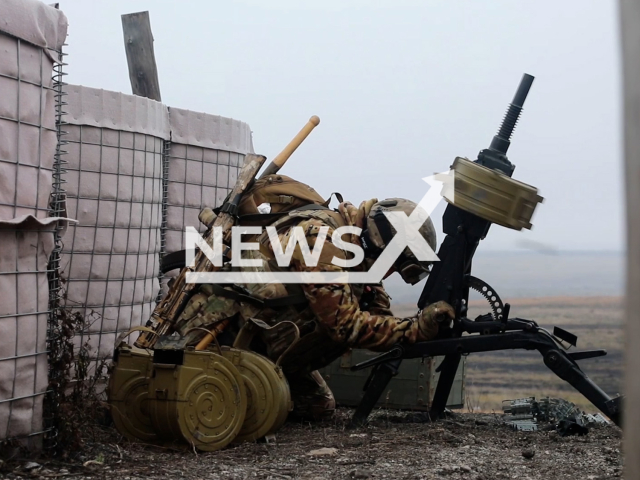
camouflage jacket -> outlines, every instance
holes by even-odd
[[[224,288],[246,293],[262,299],[275,298],[303,293],[307,300],[304,304],[274,309],[265,308],[217,294],[213,290],[220,292],[220,287],[202,285],[185,309],[175,327],[182,334],[195,327],[209,327],[228,318],[234,319],[228,329],[233,335],[249,316],[273,325],[285,320],[293,321],[299,327],[301,339],[294,348],[289,350],[282,362],[285,372],[298,369],[313,370],[326,365],[351,348],[363,348],[380,351],[387,350],[397,343],[428,340],[418,327],[417,317],[400,318],[393,315],[390,309],[390,298],[381,285],[327,284],[313,284],[288,285],[276,284],[245,284]],[[305,266],[300,248],[296,246],[289,269],[300,271],[339,272],[343,270],[330,262],[333,257],[348,258],[347,253],[331,243],[331,236],[335,228],[353,223],[346,209],[341,208],[339,212],[316,211],[311,213],[299,212],[288,216],[283,220],[275,223],[282,248],[286,248],[295,226],[303,229],[309,248],[313,249],[321,227],[330,227],[316,267]],[[283,325],[282,329],[266,331],[261,335],[266,354],[275,361],[295,339],[292,329]],[[260,250],[246,253],[264,260],[264,267],[272,271],[279,269],[266,233],[255,239],[260,243]],[[200,330],[190,333],[195,343],[202,334]]]

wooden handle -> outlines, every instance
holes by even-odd
[[[164,298],[157,304],[151,316],[151,320],[153,333],[143,332],[133,345],[141,348],[152,348],[159,336],[171,333],[173,326],[178,319],[197,285],[193,283],[186,283],[186,274],[191,271],[200,272],[210,272],[216,269],[207,259],[200,249],[195,256],[195,268],[187,267],[183,268],[179,276],[175,278],[174,282]],[[237,179],[236,183],[231,192],[229,198],[233,199],[245,192],[267,158],[261,155],[247,154]],[[224,232],[228,232],[234,224],[236,217],[227,212],[220,212],[213,223],[214,227],[221,227]],[[206,241],[211,245],[213,241],[213,227],[209,232]]]
[[[293,139],[289,143],[273,160],[259,178],[262,178],[268,175],[276,173],[283,166],[293,153],[307,137],[311,132],[320,122],[319,117],[314,115],[309,120]]]
[[[226,327],[230,322],[228,319],[225,319],[206,334],[204,338],[202,338],[195,348],[196,351],[200,351],[206,349],[210,343],[216,339],[218,335],[222,333]]]

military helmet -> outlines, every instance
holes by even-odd
[[[388,244],[396,233],[395,229],[383,212],[402,211],[409,216],[418,205],[410,200],[398,198],[390,198],[378,202],[374,204],[366,218],[362,238],[363,245],[367,254],[377,257]],[[402,277],[405,282],[413,285],[427,276],[432,262],[426,261],[419,261],[407,246],[394,264],[394,268]],[[419,229],[420,233],[434,251],[436,247],[436,233],[432,220],[428,217]]]

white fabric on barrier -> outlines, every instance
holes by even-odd
[[[54,222],[64,219],[54,218],[38,219],[30,215],[6,221],[0,221],[0,243],[2,250],[0,257],[0,329],[0,427],[0,439],[23,436],[42,431],[42,415],[43,397],[48,385],[48,371],[46,339],[49,295],[47,269],[48,260],[54,245]]]
[[[165,107],[161,103],[141,97],[69,84],[66,88],[68,144],[66,185],[68,215],[80,221],[65,238],[62,262],[63,278],[67,279],[67,305],[82,309],[93,323],[87,333],[96,357],[111,356],[115,338],[123,331],[146,322],[150,315],[158,289],[157,278],[159,264],[162,193],[162,140],[172,138],[168,156],[166,253],[183,248],[184,225],[193,225],[204,231],[197,218],[203,206],[215,207],[221,203],[236,179],[244,154],[253,151],[250,128],[246,123],[218,116]]]
[[[36,1],[26,0],[3,0],[0,5],[0,139],[0,219],[9,219],[26,214],[33,214],[40,218],[47,217],[51,190],[53,160],[57,141],[55,127],[55,100],[52,85],[53,58],[48,48],[60,49],[66,35],[66,17],[58,10]]]
[[[203,233],[204,229],[198,219],[199,212],[206,206],[213,208],[220,205],[235,182],[245,154],[253,152],[251,130],[246,123],[228,118],[170,107],[169,112],[171,135],[171,147],[169,151],[167,209],[166,252],[170,253],[184,248],[184,226],[193,226]]]
[[[185,226],[192,226],[202,233],[206,230],[197,218],[203,207],[215,208],[221,205],[237,178],[240,167],[246,154],[253,153],[251,130],[246,123],[223,117],[170,107],[169,111],[171,134],[171,146],[169,152],[167,201],[166,252],[171,253],[185,248],[184,241]],[[166,293],[166,284],[169,278],[176,276],[178,271],[167,273],[162,285],[163,293]]]
[[[246,123],[223,117],[180,109],[171,107],[169,111],[171,131],[171,146],[169,154],[167,209],[166,252],[170,253],[184,248],[184,226],[192,226],[203,232],[205,228],[199,223],[198,216],[203,207],[219,207],[235,182],[245,154],[254,152],[250,127]]]
[[[229,118],[171,107],[169,110],[172,139],[172,143],[202,147],[206,149],[210,149],[238,153],[242,155],[253,152],[252,136],[249,124]]]
[[[0,5],[0,30],[44,49],[52,56],[60,50],[66,38],[68,22],[66,16],[59,10],[36,0],[1,0]]]
[[[112,355],[116,337],[122,332],[146,322],[151,313],[159,287],[158,280],[162,207],[162,164],[163,142],[168,136],[168,114],[165,106],[150,99],[79,86],[68,86],[65,100],[68,104],[67,127],[67,167],[66,182],[68,215],[78,220],[78,225],[71,227],[65,237],[61,262],[62,276],[66,281],[66,306],[83,312],[88,322],[87,330],[76,341],[90,344],[92,358],[106,358]]]
[[[235,184],[244,155],[228,151],[208,149],[197,146],[172,143],[169,153],[167,208],[166,252],[170,253],[184,248],[184,232],[185,226],[193,226],[203,233],[205,229],[199,222],[198,216],[203,207],[219,207],[226,197],[231,187]]]
[[[132,147],[122,147],[131,138],[124,132],[119,132],[121,144],[118,151],[127,155],[111,157],[103,153],[108,147],[85,143],[88,132],[98,135],[100,130],[93,127],[70,127],[68,131],[78,134],[78,144],[70,140],[68,159],[70,163],[67,178],[67,206],[69,215],[79,220],[78,226],[71,228],[65,238],[61,265],[63,278],[67,280],[67,307],[86,307],[85,315],[95,312],[98,316],[87,332],[94,337],[89,342],[99,350],[93,353],[101,358],[112,355],[114,341],[118,333],[143,323],[148,319],[158,290],[157,279],[159,264],[161,218],[162,213],[161,188],[162,139],[144,135],[136,136]],[[96,170],[85,170],[93,161],[100,165]],[[76,162],[78,170],[71,170]]]
[[[55,99],[52,80],[54,63],[66,37],[67,19],[61,11],[34,0],[1,0],[0,5],[0,243],[0,336],[3,340],[0,346],[0,440],[42,432],[43,397],[48,383],[46,340],[49,300],[47,263],[54,244],[53,232],[58,218],[48,218],[53,165],[57,142],[55,124]]]
[[[65,99],[67,103],[64,121],[74,125],[84,125],[149,135],[164,139],[169,139],[169,117],[167,107],[159,102],[143,97],[76,85],[65,85],[65,91],[68,95]]]

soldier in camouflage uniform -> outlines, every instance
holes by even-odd
[[[324,284],[285,284],[273,283],[224,286],[203,284],[183,312],[175,327],[183,335],[194,327],[210,328],[226,320],[230,321],[219,341],[230,343],[247,318],[257,318],[271,325],[287,320],[294,322],[300,331],[300,341],[287,351],[280,364],[289,383],[294,403],[294,416],[311,419],[318,419],[332,415],[335,407],[333,395],[317,370],[327,365],[351,348],[364,348],[379,351],[387,350],[397,343],[411,343],[433,339],[442,323],[449,324],[456,314],[445,301],[432,304],[413,317],[403,318],[395,317],[390,310],[390,300],[382,285]],[[352,242],[364,248],[366,260],[356,269],[367,270],[385,245],[384,234],[392,236],[395,230],[385,227],[384,211],[403,211],[408,214],[416,207],[415,203],[401,199],[391,199],[380,202],[373,198],[357,207],[348,202],[341,203],[336,211],[320,209],[293,211],[273,223],[284,250],[296,225],[303,230],[309,246],[312,250],[321,227],[330,227],[316,267],[306,266],[299,245],[295,248],[289,269],[300,271],[340,272],[344,270],[330,262],[334,256],[344,259],[350,258],[348,253],[331,243],[331,235],[336,228],[347,225],[362,228],[362,236],[344,235]],[[291,327],[265,331],[252,344],[253,349],[275,361],[288,349],[295,337]],[[397,270],[407,283],[415,283],[428,274],[429,263],[418,261],[407,247],[387,276]],[[260,245],[260,250],[244,251],[251,256],[263,259],[264,269],[280,271],[266,232],[255,239]],[[436,245],[436,236],[432,221],[428,218],[419,231],[434,250]],[[267,299],[300,298],[301,302],[280,306],[268,306],[248,299]],[[196,343],[203,334],[200,329],[189,333],[191,344]]]

